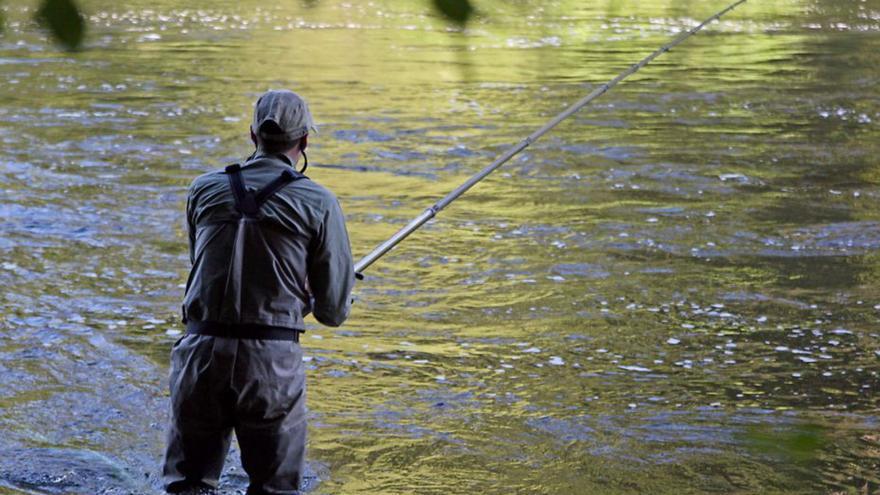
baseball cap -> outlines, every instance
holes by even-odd
[[[317,132],[307,102],[294,92],[287,90],[269,90],[260,97],[255,104],[253,122],[250,129],[262,140],[277,143],[292,142],[308,134],[311,130]]]

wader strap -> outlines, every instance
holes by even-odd
[[[235,201],[237,209],[246,216],[253,217],[259,213],[260,208],[269,198],[280,190],[289,183],[307,177],[292,170],[284,170],[281,175],[268,184],[262,189],[255,193],[247,190],[241,172],[241,167],[238,163],[229,166],[225,169]]]
[[[288,341],[299,342],[300,334],[305,332],[302,330],[276,326],[253,324],[225,324],[217,322],[205,321],[191,321],[187,323],[186,333],[191,334],[230,338],[247,339],[284,340]]]
[[[254,200],[254,196],[247,191],[241,175],[241,168],[239,164],[227,166],[225,170],[228,176],[229,183],[233,194],[237,209],[246,216],[255,216],[259,210],[258,206]]]
[[[299,175],[297,178],[292,170],[284,170],[281,175],[268,184],[262,189],[256,193],[255,200],[258,208],[262,206],[269,198],[289,183],[302,178],[305,176]]]

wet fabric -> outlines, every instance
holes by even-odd
[[[187,219],[192,267],[186,287],[183,308],[184,321],[211,321],[226,324],[255,324],[304,330],[303,316],[311,311],[317,320],[325,325],[338,326],[347,318],[350,308],[350,293],[354,283],[353,261],[342,211],[334,195],[311,180],[297,180],[286,185],[266,200],[255,216],[244,215],[237,209],[227,172],[220,170],[199,176],[190,186],[187,201]],[[287,157],[259,155],[240,168],[242,178],[248,190],[260,190],[291,168]]]
[[[241,449],[242,465],[250,480],[248,495],[278,494],[289,495],[298,493],[304,471],[306,433],[305,376],[301,349],[298,343],[291,341],[229,338],[187,334],[177,342],[172,351],[172,365],[170,377],[171,401],[171,416],[166,453],[163,463],[163,477],[167,491],[172,493],[198,486],[217,487],[233,431]]]

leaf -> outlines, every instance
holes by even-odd
[[[433,4],[436,10],[453,22],[461,25],[465,25],[474,12],[474,9],[469,0],[433,0]]]
[[[85,20],[74,0],[43,0],[41,5],[36,14],[37,21],[50,31],[55,40],[69,50],[76,50],[81,46],[85,32]]]

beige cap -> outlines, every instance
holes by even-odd
[[[307,102],[294,92],[287,90],[270,90],[265,93],[257,100],[254,110],[254,119],[250,129],[262,140],[276,143],[293,142],[308,134],[311,130],[317,132]]]

